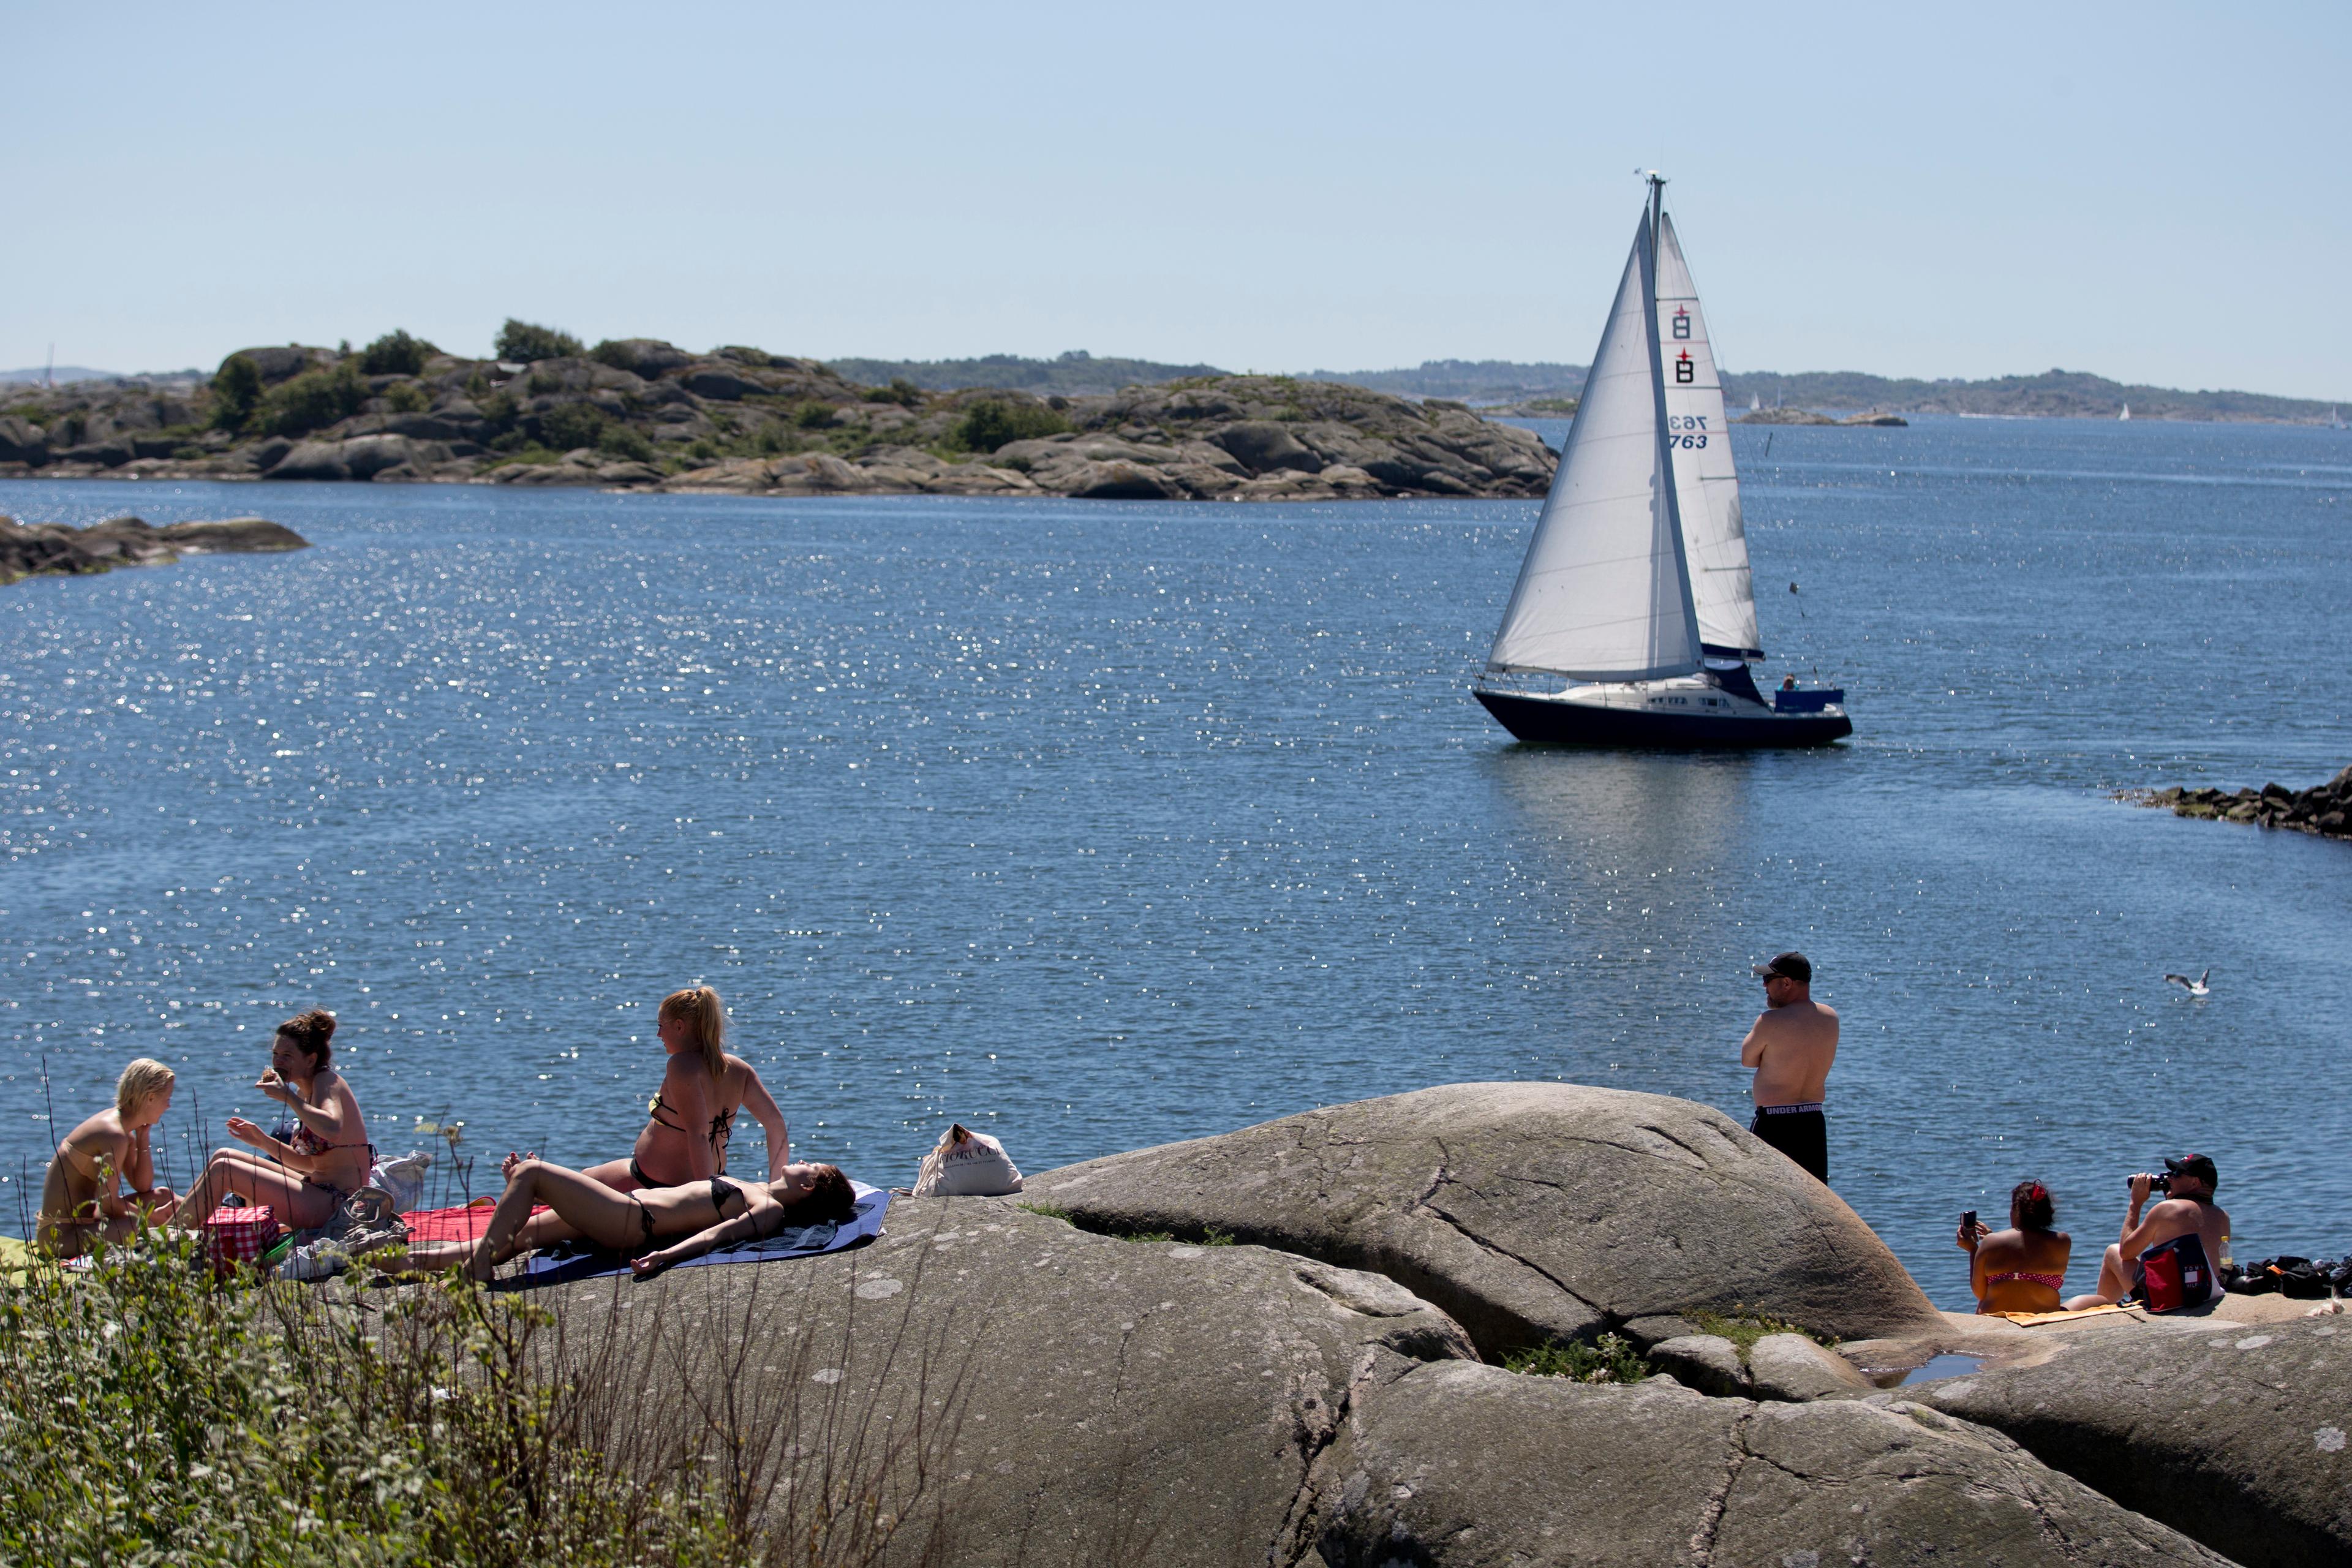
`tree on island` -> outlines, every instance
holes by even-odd
[[[526,363],[548,359],[582,356],[584,351],[581,340],[560,330],[509,318],[504,323],[495,342],[495,353],[500,361]]]

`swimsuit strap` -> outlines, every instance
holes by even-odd
[[[648,1104],[648,1117],[656,1123],[675,1131],[687,1131],[683,1124],[665,1118],[662,1112],[668,1111],[674,1112],[676,1108],[668,1104],[658,1088]]]

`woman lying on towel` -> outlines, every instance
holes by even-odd
[[[837,1166],[794,1163],[771,1183],[743,1182],[716,1175],[684,1185],[618,1192],[586,1173],[526,1156],[509,1155],[503,1167],[509,1182],[479,1241],[430,1244],[411,1248],[408,1266],[419,1270],[463,1268],[476,1280],[488,1281],[497,1265],[532,1247],[582,1237],[633,1258],[633,1271],[641,1279],[722,1247],[767,1238],[789,1226],[848,1222],[856,1205],[850,1184]],[[522,1234],[534,1205],[544,1203],[552,1210],[531,1222],[528,1242]],[[684,1237],[655,1251],[656,1237]]]
[[[2010,1229],[1995,1233],[1980,1223],[1962,1227],[1958,1243],[1971,1254],[1971,1288],[1982,1313],[2037,1313],[2059,1311],[2063,1279],[2071,1255],[2071,1237],[2054,1230],[2054,1201],[2041,1181],[2019,1183],[2012,1192]]]

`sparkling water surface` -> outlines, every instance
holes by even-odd
[[[1538,510],[1532,502],[1235,506],[908,498],[781,500],[425,487],[0,481],[0,510],[37,521],[269,515],[315,542],[298,555],[215,558],[0,589],[0,1226],[20,1232],[53,1131],[105,1102],[124,1058],[160,1055],[183,1073],[165,1138],[180,1174],[231,1115],[275,1112],[251,1088],[278,1018],[321,1004],[380,1146],[425,1146],[416,1119],[465,1121],[464,1154],[530,1148],[577,1164],[625,1152],[662,1065],[651,1012],[669,989],[708,981],[792,1121],[795,1151],[899,1184],[950,1118],[982,1126],[1026,1169],[1233,1128],[1318,1105],[1463,1079],[1557,1079],[1686,1096],[1746,1117],[1738,1042],[1762,1000],[1748,963],[1800,946],[1846,1026],[1832,1090],[1832,1182],[1947,1307],[1968,1304],[1958,1212],[2000,1216],[2013,1182],[2047,1180],[2078,1243],[2069,1289],[2089,1289],[2131,1171],[2190,1147],[2218,1159],[2240,1256],[2352,1250],[2339,1192],[2352,1117],[2352,845],[2176,818],[2112,798],[2143,785],[2318,782],[2352,760],[2340,679],[2352,436],[2271,426],[1922,419],[1908,429],[1736,431],[1769,665],[1848,687],[1856,738],[1824,752],[1677,756],[1518,747],[1468,697]],[[2191,1003],[2160,975],[2211,967],[2214,997]],[[736,1168],[761,1166],[759,1131],[747,1126]]]

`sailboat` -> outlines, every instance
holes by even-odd
[[[1640,226],[1552,484],[1475,696],[1519,741],[1633,746],[1754,748],[1830,743],[1853,732],[1841,689],[1798,689],[1792,676],[1767,701],[1748,666],[1764,658],[1722,393],[1693,280],[1662,199],[1664,179],[1653,172]]]
[[[2118,417],[2120,421],[2128,421],[2132,418],[2128,404],[2124,403]]]

